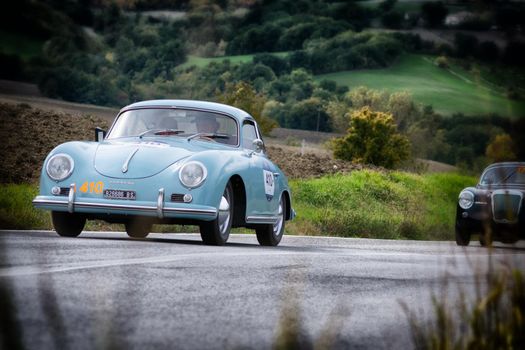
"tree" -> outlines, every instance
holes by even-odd
[[[478,51],[478,57],[483,60],[492,62],[498,60],[500,51],[499,48],[494,42],[490,41],[484,41],[480,43]]]
[[[382,13],[390,11],[394,8],[397,2],[397,0],[383,0],[378,6],[378,8]]]
[[[394,29],[398,29],[402,27],[404,17],[402,12],[397,11],[388,11],[382,15],[381,20],[384,26],[388,28]]]
[[[445,5],[441,2],[424,2],[421,8],[422,12],[422,16],[427,26],[432,28],[441,26],[443,24],[444,20],[448,13],[448,10]]]
[[[331,131],[329,123],[329,116],[325,111],[323,107],[322,102],[319,98],[309,98],[293,104],[286,122],[285,127],[307,130],[326,131]]]
[[[476,56],[478,49],[478,40],[475,36],[466,34],[460,32],[455,34],[454,42],[456,50],[456,55],[459,57]]]
[[[372,164],[389,168],[393,168],[401,162],[408,159],[410,154],[410,143],[406,137],[398,133],[397,128],[392,115],[387,113],[372,111],[368,106],[351,113],[350,126],[347,133],[344,137],[335,139],[333,143],[334,157],[360,163]]]
[[[247,82],[242,81],[237,83],[228,83],[227,82],[225,92],[216,94],[217,101],[240,108],[248,113],[255,118],[262,133],[266,135],[270,133],[272,129],[278,126],[277,122],[263,115],[263,110],[267,99],[262,94],[257,94],[254,88]]]
[[[514,151],[514,144],[512,138],[507,134],[498,134],[494,139],[486,148],[486,155],[490,160],[492,162],[508,161],[512,161],[517,159],[516,155]]]
[[[253,63],[256,64],[260,63],[271,68],[276,75],[279,76],[285,73],[289,73],[289,68],[287,60],[271,54],[267,53],[261,53],[263,54],[258,54],[253,57]]]

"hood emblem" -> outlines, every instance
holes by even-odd
[[[128,171],[128,167],[130,162],[133,157],[137,152],[140,149],[138,148],[137,148],[133,150],[128,157],[122,167],[122,173],[126,173]]]

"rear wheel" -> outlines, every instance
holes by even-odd
[[[456,228],[455,234],[456,242],[458,246],[468,246],[470,242],[471,234],[469,231],[458,229],[460,228]]]
[[[286,204],[284,200],[283,196],[281,196],[279,204],[278,213],[278,217],[277,221],[273,224],[269,224],[257,225],[256,230],[256,234],[258,242],[263,246],[277,246],[280,242],[282,238],[284,232],[285,222]]]
[[[129,237],[136,238],[145,238],[151,232],[152,226],[152,222],[144,218],[135,218],[125,223],[125,228],[127,233]]]
[[[228,183],[221,198],[217,218],[211,221],[200,224],[200,231],[203,242],[208,245],[224,245],[229,237],[232,224],[234,204],[233,199],[233,192],[231,183]]]
[[[77,237],[82,231],[85,225],[86,221],[85,216],[75,213],[61,212],[51,211],[52,222],[56,232],[61,236],[66,237]]]

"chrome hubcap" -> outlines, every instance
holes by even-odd
[[[273,226],[273,232],[274,236],[278,236],[280,234],[284,220],[284,214],[282,197],[279,203],[278,214],[278,219]]]
[[[219,207],[218,220],[219,228],[221,235],[224,235],[228,229],[231,216],[230,206],[229,195],[226,191],[221,199],[221,201]]]

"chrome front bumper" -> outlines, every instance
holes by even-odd
[[[218,213],[216,208],[208,206],[189,204],[183,206],[177,205],[164,201],[164,189],[160,189],[156,202],[146,202],[142,201],[132,202],[128,200],[111,200],[99,198],[76,198],[74,189],[71,188],[67,199],[54,196],[37,196],[32,202],[35,208],[58,211],[66,211],[72,213],[115,214],[128,215],[139,215],[155,217],[160,219],[167,218],[182,218],[202,220],[210,221],[216,218]]]

